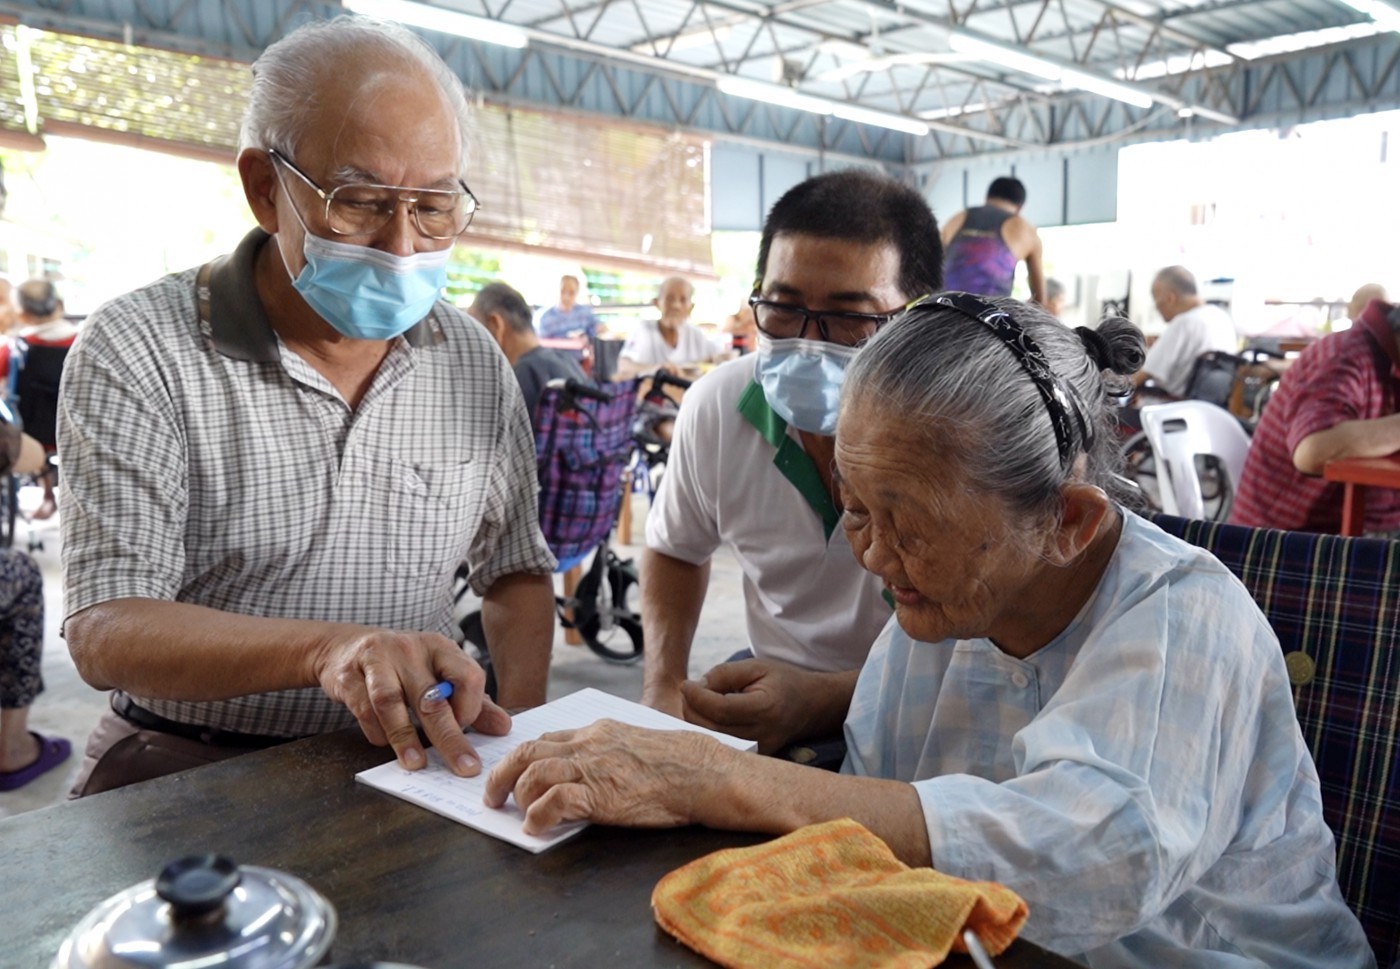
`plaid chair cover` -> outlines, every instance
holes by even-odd
[[[562,390],[545,388],[536,409],[536,449],[540,488],[540,527],[545,540],[564,570],[600,545],[612,529],[620,508],[624,474],[632,452],[632,419],[636,404],[636,380],[602,385],[601,389],[614,396],[609,403],[580,398],[572,409],[561,410]]]
[[[1303,736],[1313,755],[1320,777],[1325,816],[1337,839],[1338,880],[1345,898],[1362,922],[1383,968],[1400,959],[1400,542],[1251,528],[1154,514],[1151,519],[1165,531],[1209,551],[1241,579],[1275,630],[1287,661]]]

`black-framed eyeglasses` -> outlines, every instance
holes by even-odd
[[[843,312],[813,311],[801,306],[763,299],[756,293],[750,296],[748,303],[753,310],[757,327],[761,332],[774,339],[789,339],[800,338],[808,331],[809,325],[814,324],[822,341],[845,346],[854,346],[873,336],[877,330],[899,316],[905,308],[886,313],[874,314]]]
[[[338,186],[327,192],[294,163],[275,149],[269,149],[269,155],[294,173],[312,189],[325,204],[325,222],[333,233],[350,236],[372,234],[383,228],[393,217],[400,203],[408,205],[418,232],[424,237],[439,240],[455,238],[468,228],[480,204],[463,180],[458,180],[461,191],[430,189],[369,183],[350,183]]]

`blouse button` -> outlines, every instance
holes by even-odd
[[[1025,689],[1029,684],[1029,679],[1025,673],[1019,670],[1014,672],[1011,678],[1013,685],[1019,689]]]

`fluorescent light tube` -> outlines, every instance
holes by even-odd
[[[857,123],[880,127],[917,136],[927,135],[930,130],[929,125],[919,120],[890,112],[881,111],[847,104],[836,103],[831,112],[835,117]]]
[[[516,49],[527,47],[529,36],[525,30],[506,23],[408,0],[342,0],[342,6],[347,10],[367,16]]]
[[[1151,107],[1154,102],[1153,98],[1143,90],[1115,82],[1076,70],[1066,69],[1063,73],[1061,80],[1065,86],[1075,88],[1123,102],[1141,108]]]
[[[833,102],[800,93],[790,88],[775,84],[734,77],[722,77],[716,80],[716,87],[725,94],[821,115],[831,115],[836,106]]]
[[[1059,80],[1063,72],[1060,66],[1047,60],[958,31],[951,31],[947,39],[953,50],[980,58],[1014,70],[1051,80]]]
[[[720,24],[712,29],[706,26],[691,29],[668,38],[658,37],[654,39],[655,49],[664,53],[668,51],[674,53],[694,49],[708,48],[728,39],[732,28],[726,24]],[[648,40],[633,45],[630,50],[638,53],[653,54],[653,40]]]

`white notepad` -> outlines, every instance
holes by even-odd
[[[581,728],[603,718],[660,730],[690,730],[705,733],[733,748],[746,751],[755,750],[756,743],[694,725],[629,700],[589,687],[544,705],[515,715],[510,733],[498,738],[472,732],[469,738],[483,764],[482,772],[474,778],[460,778],[446,767],[435,749],[427,750],[428,765],[419,771],[404,770],[394,761],[358,773],[355,780],[407,800],[456,821],[536,853],[569,838],[589,824],[581,821],[559,825],[543,836],[527,835],[522,829],[524,814],[511,799],[499,810],[484,804],[485,780],[491,769],[518,745],[550,731]]]

